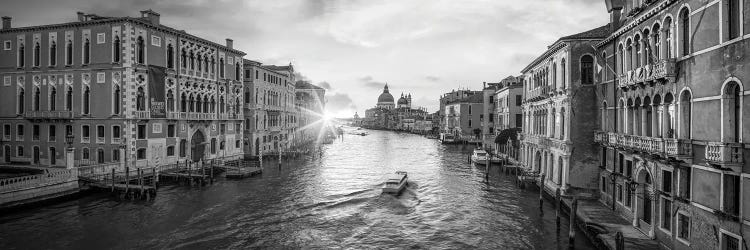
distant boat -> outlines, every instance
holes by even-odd
[[[486,151],[482,149],[475,149],[471,157],[471,161],[476,164],[485,165],[488,158],[488,155]]]
[[[434,134],[428,134],[427,137],[429,139],[438,139],[439,137],[438,135]]]
[[[446,133],[441,133],[440,135],[440,139],[441,143],[446,144],[450,144],[455,143],[457,142],[454,136],[454,135]]]
[[[408,181],[407,172],[403,171],[396,171],[395,174],[390,174],[384,184],[382,189],[384,194],[385,193],[398,194],[402,192],[404,188],[408,185],[407,182]]]

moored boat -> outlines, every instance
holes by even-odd
[[[471,156],[471,161],[476,164],[485,165],[488,158],[489,157],[486,151],[482,149],[474,149],[474,150]]]
[[[403,190],[407,185],[408,178],[407,176],[407,172],[403,171],[397,171],[393,174],[390,174],[384,184],[382,189],[384,194],[385,193],[398,194],[403,191]]]
[[[446,133],[441,133],[440,135],[440,139],[441,143],[446,144],[451,144],[456,142],[454,135]]]

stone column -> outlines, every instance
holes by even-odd
[[[67,169],[71,169],[75,167],[74,158],[74,148],[70,147],[68,148],[66,148],[66,167]]]

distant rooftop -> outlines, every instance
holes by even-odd
[[[320,87],[312,84],[307,81],[305,81],[299,80],[301,81],[296,81],[295,86],[296,89],[311,89],[322,90],[324,89]]]

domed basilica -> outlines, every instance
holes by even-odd
[[[419,108],[412,108],[412,97],[410,93],[405,95],[402,93],[398,101],[394,102],[394,97],[389,91],[388,83],[384,85],[383,91],[378,97],[377,103],[375,107],[365,111],[365,120],[362,122],[365,127],[381,129],[406,129],[410,126],[404,123],[405,119],[408,122],[424,116],[427,112]]]
[[[406,96],[402,93],[397,103],[397,107],[394,103],[394,97],[390,94],[387,82],[384,87],[383,92],[379,95],[377,103],[376,108],[391,109],[396,107],[401,108],[411,108],[411,94],[406,95]]]

